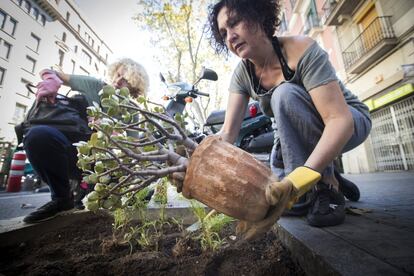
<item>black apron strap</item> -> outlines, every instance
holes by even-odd
[[[289,81],[289,80],[293,78],[295,72],[291,69],[290,68],[287,63],[286,60],[283,55],[281,49],[280,44],[277,37],[273,37],[272,40],[273,47],[278,57],[281,64],[283,76],[284,76],[285,80]]]

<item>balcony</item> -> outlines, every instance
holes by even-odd
[[[313,38],[314,38],[315,35],[323,30],[320,19],[319,19],[318,15],[314,14],[312,15],[308,15],[305,22],[303,31],[305,35],[307,35]]]
[[[322,21],[324,25],[341,25],[343,16],[350,16],[352,13],[359,5],[363,1],[357,0],[326,0],[322,8],[323,12]]]
[[[349,73],[356,74],[361,72],[368,67],[391,49],[397,44],[397,39],[391,24],[390,16],[386,16],[382,17],[378,17],[365,29],[362,32],[342,53],[345,65],[345,70]]]
[[[41,8],[48,13],[53,20],[55,20],[59,17],[59,13],[57,10],[57,9],[53,6],[57,4],[54,4],[47,0],[34,0],[35,3]]]

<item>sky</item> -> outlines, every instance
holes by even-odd
[[[150,86],[151,94],[160,89],[160,81],[158,77],[159,71],[159,65],[154,63],[152,47],[149,42],[149,35],[139,30],[132,18],[138,10],[138,6],[135,0],[75,0],[80,9],[82,14],[86,17],[87,22],[106,43],[113,52],[113,56],[109,59],[109,63],[117,59],[124,57],[132,58],[142,64],[147,70],[150,77]],[[161,98],[162,91],[159,96]]]

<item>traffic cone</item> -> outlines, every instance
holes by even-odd
[[[18,151],[14,153],[9,174],[8,182],[7,183],[7,192],[19,192],[21,189],[21,181],[22,177],[24,174],[26,155],[24,151]]]

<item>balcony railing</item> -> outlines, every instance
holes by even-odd
[[[351,73],[358,73],[360,72],[371,64],[383,54],[396,44],[396,37],[390,20],[391,16],[386,16],[382,17],[378,17],[365,29],[362,32],[342,53],[345,65],[345,69]]]

